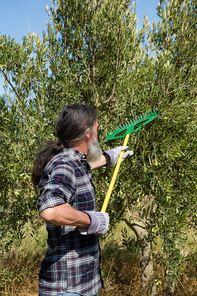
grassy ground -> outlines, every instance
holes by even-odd
[[[15,249],[7,256],[0,261],[0,280],[1,289],[0,294],[2,296],[38,296],[38,275],[41,262],[45,254],[47,246],[46,243],[46,236],[45,225],[40,230],[37,237],[37,241],[30,236],[26,237],[19,249]],[[120,234],[125,225],[121,224],[111,236],[109,236],[107,242],[101,242],[102,252],[102,273],[105,283],[105,290],[99,292],[98,296],[139,296],[144,295],[141,286],[141,273],[138,256],[131,256],[122,246],[120,239]],[[194,237],[191,233],[188,238],[188,249],[191,254],[191,259],[181,279],[176,283],[174,296],[181,295],[186,296],[184,295],[197,296],[197,245]],[[164,278],[163,270],[162,266],[156,266],[157,270],[156,274],[159,285],[157,286],[158,296],[167,295],[171,295],[166,292],[163,278]],[[158,245],[154,247],[155,251],[159,246],[159,237],[158,239]]]

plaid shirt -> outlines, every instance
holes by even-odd
[[[39,278],[39,296],[54,296],[60,293],[71,292],[89,296],[95,295],[100,289],[104,288],[100,270],[100,257],[99,236],[94,234],[85,236],[80,234],[77,227],[73,226],[56,226],[46,221],[46,226],[48,233],[48,249],[45,257],[42,263]],[[39,213],[48,208],[60,205],[68,202],[74,208],[80,211],[96,211],[95,193],[95,189],[92,182],[90,166],[86,161],[85,155],[71,147],[67,147],[60,153],[54,157],[47,165],[39,185],[40,192],[40,196],[38,200],[38,205]]]

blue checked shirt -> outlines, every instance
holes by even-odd
[[[48,249],[45,257],[42,263],[39,275],[39,296],[54,296],[60,293],[71,292],[89,296],[95,295],[100,289],[104,288],[100,270],[100,257],[99,236],[94,234],[85,236],[80,234],[77,227],[73,226],[56,226],[46,221],[46,226],[48,233]],[[68,202],[74,208],[80,211],[96,211],[95,190],[92,182],[90,166],[86,161],[85,155],[71,147],[67,147],[60,153],[54,157],[47,165],[39,185],[40,193],[38,200],[38,205],[39,213],[48,208],[60,205]]]

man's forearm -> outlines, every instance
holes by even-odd
[[[41,218],[45,220],[46,221],[58,226],[68,226],[66,225],[81,227],[86,227],[88,228],[90,224],[90,220],[89,216],[85,213],[74,209],[67,203],[65,204],[64,204],[43,210],[40,214]]]
[[[102,154],[99,160],[95,162],[91,162],[91,170],[95,169],[100,167],[107,166],[108,162],[109,164],[110,158],[107,154],[103,154],[103,156]]]

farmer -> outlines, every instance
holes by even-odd
[[[128,147],[120,147],[107,151],[103,154],[97,139],[97,132],[98,124],[96,111],[88,106],[79,104],[66,105],[60,114],[55,127],[55,134],[59,140],[46,144],[38,154],[34,166],[32,174],[32,180],[34,184],[39,187],[40,195],[38,201],[38,208],[41,218],[45,220],[48,233],[48,249],[45,257],[42,263],[39,275],[39,295],[42,296],[76,296],[83,295],[92,296],[96,295],[98,291],[104,287],[100,269],[100,255],[99,238],[98,234],[103,235],[107,232],[109,223],[109,217],[107,213],[96,212],[95,190],[91,176],[91,170],[103,166],[111,167],[116,163],[121,150],[124,150]],[[125,157],[129,154],[128,150]]]

